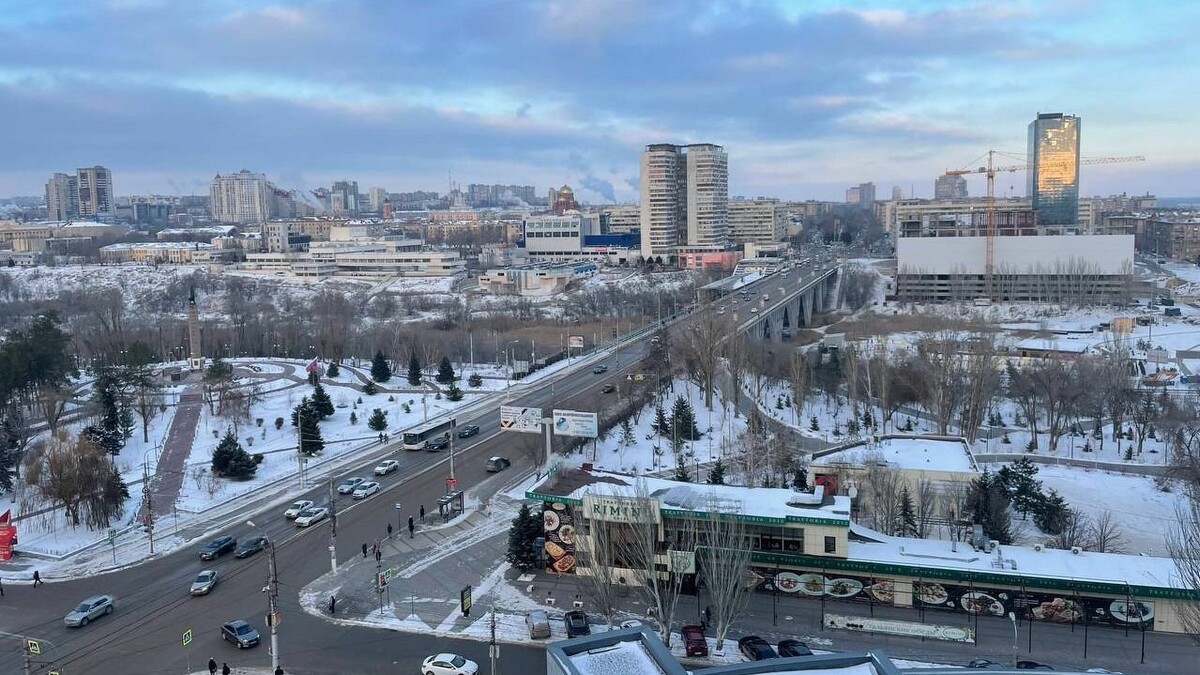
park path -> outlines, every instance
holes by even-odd
[[[175,414],[170,426],[156,465],[150,497],[153,513],[161,516],[172,512],[185,476],[186,464],[194,442],[203,402],[201,385],[188,385],[179,396]],[[145,519],[145,501],[139,518]]]

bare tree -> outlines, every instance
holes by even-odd
[[[874,528],[888,535],[894,535],[898,532],[900,521],[899,497],[903,481],[898,471],[894,468],[886,465],[878,454],[868,454],[863,461],[865,468],[860,489],[860,495],[865,495],[863,502],[863,515],[872,523]]]
[[[917,345],[917,354],[922,380],[919,389],[923,405],[933,417],[937,425],[939,434],[946,435],[963,402],[966,389],[964,359],[961,354],[962,341],[954,331],[940,331],[921,338]]]
[[[790,363],[789,376],[793,417],[793,424],[798,424],[807,402],[812,381],[812,363],[806,352],[796,351],[793,355]]]
[[[710,494],[705,515],[698,522],[698,534],[697,563],[705,581],[715,620],[716,649],[723,650],[725,638],[733,622],[739,618],[745,609],[753,589],[747,582],[752,553],[745,522],[739,517],[744,511],[744,504],[720,499],[714,494]]]
[[[1092,521],[1088,539],[1088,550],[1103,553],[1127,553],[1126,541],[1119,523],[1113,516],[1112,512],[1106,509],[1096,515]]]
[[[1200,497],[1193,482],[1187,489],[1187,496],[1176,507],[1176,524],[1166,537],[1167,552],[1175,563],[1182,587],[1195,591],[1200,590]],[[1185,602],[1179,604],[1180,619],[1189,635],[1200,643],[1200,603]]]
[[[976,440],[979,428],[982,423],[998,387],[999,379],[997,373],[994,335],[986,333],[978,333],[971,336],[968,340],[964,367],[966,372],[966,394],[963,406],[961,432],[970,444]]]
[[[615,524],[591,518],[588,524],[586,536],[576,536],[577,574],[584,597],[589,601],[589,606],[604,616],[608,626],[612,628],[617,607],[617,587],[613,578],[614,571],[617,561],[617,556],[612,533]]]
[[[926,538],[929,534],[936,515],[940,498],[932,480],[924,479],[919,479],[915,499],[916,533],[917,538]]]
[[[705,407],[711,411],[715,382],[720,366],[719,359],[722,348],[733,329],[731,322],[709,308],[701,312],[689,330],[683,331],[681,342],[689,370],[705,394]]]
[[[59,429],[59,425],[66,410],[66,405],[72,398],[70,387],[52,383],[37,384],[37,392],[36,399],[39,410],[46,422],[51,435],[56,435]]]
[[[1061,532],[1053,536],[1048,543],[1049,547],[1067,550],[1077,546],[1082,548],[1087,547],[1092,526],[1091,522],[1087,515],[1075,509],[1068,509],[1065,521],[1065,526]]]

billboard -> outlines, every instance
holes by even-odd
[[[542,429],[542,408],[537,408],[514,406],[501,406],[500,427],[504,430],[508,430],[527,433],[540,433]]]
[[[568,347],[572,349],[583,349],[585,345],[584,336],[580,335],[570,335],[568,338]]]
[[[576,532],[573,510],[570,505],[560,502],[543,502],[543,519],[545,535],[544,546],[546,557],[546,571],[559,574],[575,572],[576,560],[575,538]]]
[[[587,412],[553,409],[553,434],[558,435],[577,436],[581,437],[598,438],[598,415],[593,412]]]

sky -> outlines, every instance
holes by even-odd
[[[206,194],[212,175],[248,168],[288,188],[310,189],[344,179],[393,191],[436,190],[472,183],[571,185],[583,202],[637,201],[639,151],[648,143],[718,143],[729,153],[730,195],[841,200],[847,186],[873,180],[882,199],[899,185],[905,197],[930,197],[939,172],[976,165],[989,148],[1013,153],[1023,164],[1027,124],[1041,111],[1079,115],[1084,157],[1144,155],[1146,162],[1083,167],[1080,191],[1086,195],[1126,192],[1178,196],[1200,195],[1200,134],[1195,124],[1200,78],[1200,3],[1059,0],[1054,2],[694,0],[300,0],[293,2],[246,0],[0,0],[0,195],[41,195],[49,175],[99,163],[112,169],[116,194]],[[996,194],[1023,195],[1024,175],[1014,172],[997,178]],[[983,176],[970,176],[971,194],[985,192]]]

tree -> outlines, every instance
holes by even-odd
[[[1090,521],[1087,516],[1076,509],[1064,508],[1061,517],[1061,528],[1059,532],[1055,533],[1047,543],[1051,547],[1065,550],[1069,550],[1074,547],[1086,548],[1089,542],[1091,527]]]
[[[388,360],[381,350],[376,352],[375,356],[373,357],[371,369],[371,378],[374,382],[385,383],[390,380],[392,373]]]
[[[477,373],[472,373],[468,378],[468,385],[473,388],[477,388],[482,386],[483,382],[482,376]]]
[[[93,399],[97,409],[95,426],[102,430],[107,441],[115,439],[115,443],[105,443],[106,449],[114,455],[118,454],[128,436],[124,434],[125,428],[122,422],[118,398],[118,381],[116,368],[103,368],[98,373],[97,378],[93,384],[95,391]]]
[[[323,387],[319,383],[314,386],[311,402],[321,421],[334,415],[335,409],[331,398]]]
[[[136,425],[132,411],[127,405],[120,408],[118,415],[119,431],[124,443],[132,437],[133,431]]]
[[[670,423],[673,436],[682,440],[693,441],[698,440],[701,435],[697,427],[694,411],[690,403],[684,396],[680,395],[676,399],[673,405]]]
[[[539,553],[535,548],[537,538],[542,535],[542,519],[531,512],[528,504],[523,503],[513,520],[509,534],[508,549],[505,559],[521,572],[528,572],[536,567],[540,557]]]
[[[74,527],[84,524],[93,527],[108,527],[115,516],[119,515],[128,491],[117,473],[105,449],[97,445],[87,436],[81,435],[73,441],[64,436],[53,436],[43,454],[32,461],[27,478],[29,483],[36,486],[41,495],[62,507],[69,523]]]
[[[455,381],[456,377],[452,364],[447,356],[443,356],[439,365],[436,381],[441,384],[449,384]]]
[[[349,421],[351,425],[356,425],[358,421],[357,413],[352,410],[349,416]]]
[[[618,603],[617,598],[619,587],[613,573],[618,564],[613,533],[620,525],[593,518],[586,535],[577,531],[575,551],[577,561],[576,574],[580,588],[590,608],[604,617],[609,627],[613,626]]]
[[[655,417],[652,427],[657,434],[661,435],[665,435],[669,434],[672,427],[668,421],[663,407],[661,405],[656,406]]]
[[[232,429],[229,429],[212,454],[211,466],[214,475],[237,479],[247,479],[253,476],[257,469],[257,465],[241,445]]]
[[[634,434],[632,426],[628,418],[622,420],[621,425],[621,435],[619,441],[619,445],[623,447],[630,447],[636,443],[636,438]]]
[[[410,386],[420,386],[422,378],[422,368],[421,363],[415,351],[410,354],[407,380]]]
[[[1010,497],[1014,508],[1022,514],[1022,519],[1026,518],[1029,513],[1035,509],[1041,500],[1042,484],[1035,477],[1038,472],[1037,466],[1027,457],[1022,457],[1017,461],[1005,466],[1000,469],[997,475]]]
[[[13,490],[15,474],[14,468],[15,446],[6,435],[0,435],[0,492],[9,492]]]
[[[368,419],[368,427],[373,431],[378,432],[382,432],[388,428],[388,420],[382,409],[376,407],[372,412]]]
[[[899,524],[898,535],[904,537],[916,537],[918,532],[916,515],[913,500],[909,492],[907,485],[902,485],[899,498]]]
[[[338,377],[340,373],[340,367],[337,361],[331,361],[327,369],[326,374],[327,377],[334,378]]]
[[[719,457],[709,469],[706,479],[707,483],[715,485],[725,485],[725,467],[723,462]]]
[[[745,522],[740,516],[744,509],[743,503],[732,504],[713,495],[709,499],[705,514],[698,522],[698,541],[703,543],[696,548],[696,564],[708,591],[709,606],[713,609],[714,632],[717,650],[723,649],[725,638],[731,626],[743,614],[753,589],[746,582],[752,556],[751,547],[746,545],[749,534]]]
[[[362,392],[366,395],[371,396],[377,393],[378,389],[374,381],[373,380],[369,380],[362,385]]]
[[[1040,501],[1034,511],[1034,523],[1039,529],[1048,534],[1053,535],[1061,534],[1067,528],[1071,516],[1071,512],[1064,498],[1052,488]]]
[[[1175,522],[1166,540],[1168,555],[1173,559],[1179,576],[1177,582],[1182,588],[1193,589],[1200,589],[1200,548],[1197,544],[1200,540],[1200,493],[1196,492],[1197,485],[1190,481],[1185,487],[1186,491],[1185,498],[1176,503],[1176,515]],[[1180,619],[1186,631],[1195,641],[1200,635],[1200,603],[1192,602],[1179,603]]]
[[[218,356],[210,364],[206,369],[203,380],[204,384],[204,395],[210,409],[210,414],[216,414],[216,403],[225,399],[228,391],[233,387],[233,368]]]
[[[1110,510],[1105,509],[1095,516],[1092,522],[1089,534],[1088,549],[1100,553],[1127,553],[1127,543],[1119,523],[1114,517]]]
[[[101,449],[109,455],[114,458],[118,455],[123,445],[123,441],[119,430],[115,431],[110,431],[98,425],[94,424],[84,427],[80,432],[80,437],[87,440],[91,444]]]
[[[292,425],[298,427],[298,452],[307,456],[312,456],[322,451],[324,445],[319,426],[320,416],[309,397],[304,397],[299,405],[294,408],[292,414]]]
[[[704,405],[707,410],[712,409],[716,379],[721,367],[720,353],[727,339],[734,334],[732,323],[726,316],[720,315],[710,307],[700,313],[698,317],[691,326],[691,330],[682,331],[682,351],[690,374],[704,392]]]
[[[133,395],[133,406],[142,422],[143,436],[143,443],[149,443],[148,425],[158,413],[161,402],[162,385],[150,367],[146,366],[127,368],[124,378]]]
[[[451,381],[446,394],[447,401],[456,402],[462,400],[464,395],[462,391],[458,386],[456,382]]]
[[[1009,521],[1011,502],[1007,491],[998,477],[986,469],[978,478],[971,482],[968,499],[972,522],[982,525],[985,535],[1005,545],[1012,544],[1012,538]]]

